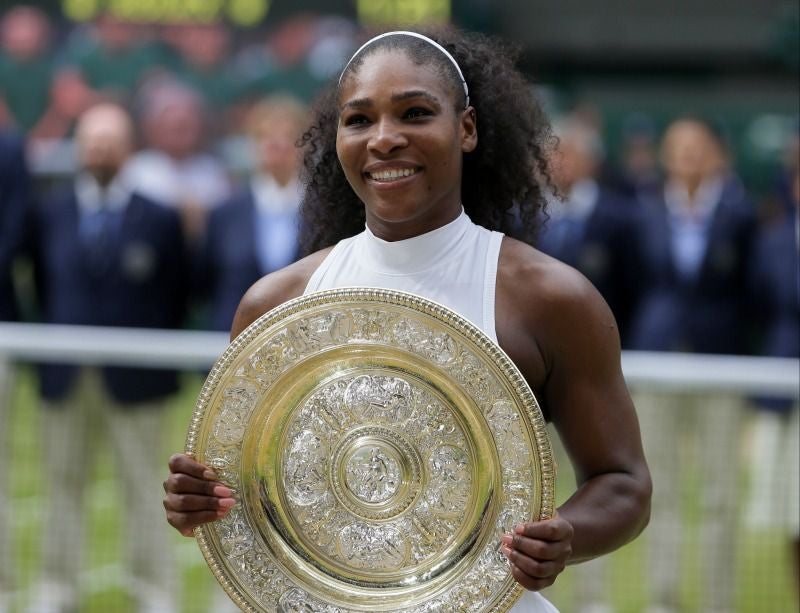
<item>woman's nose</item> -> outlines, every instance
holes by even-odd
[[[407,139],[401,128],[396,122],[391,119],[383,119],[373,124],[368,144],[368,148],[375,153],[382,154],[387,154],[396,149],[401,148],[407,145]]]

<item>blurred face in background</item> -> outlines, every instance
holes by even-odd
[[[726,162],[724,150],[718,140],[702,122],[691,120],[679,120],[668,127],[663,139],[661,155],[662,163],[670,181],[681,183],[692,189],[706,179],[721,173],[725,169]]]
[[[10,10],[6,15],[0,27],[0,43],[7,53],[18,60],[28,60],[38,55],[45,50],[49,42],[49,25],[46,17],[40,10],[30,7],[21,6]]]
[[[193,96],[180,92],[168,92],[160,96],[143,119],[143,128],[146,141],[150,146],[163,152],[175,160],[185,159],[199,152],[202,146],[205,128],[203,111],[200,101]]]
[[[126,111],[119,106],[108,104],[103,104],[91,108],[81,115],[76,128],[76,142],[80,164],[83,169],[94,177],[101,186],[106,186],[112,181],[124,164],[130,154],[132,146],[133,130],[130,118]]]
[[[300,103],[289,99],[271,102],[267,100],[252,111],[250,119],[250,134],[254,147],[256,171],[271,176],[280,184],[284,185],[296,179],[300,170],[302,155],[297,143],[306,126],[306,110]]]
[[[223,62],[228,52],[229,42],[229,34],[224,25],[216,23],[208,24],[190,24],[182,26],[173,39],[181,55],[191,64],[203,68],[209,68],[214,67]]]
[[[140,28],[135,24],[118,19],[109,14],[105,14],[99,18],[95,23],[95,31],[97,38],[102,46],[106,49],[112,51],[123,51],[133,46],[137,41],[140,35]]]
[[[570,125],[556,130],[559,141],[558,148],[551,162],[551,170],[553,179],[556,185],[562,192],[567,193],[578,182],[587,179],[593,178],[597,171],[600,155],[599,146],[599,139],[593,128],[581,125]]]

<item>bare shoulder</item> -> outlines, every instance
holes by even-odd
[[[332,246],[314,253],[284,268],[264,276],[249,288],[240,302],[234,319],[231,331],[232,340],[263,314],[287,301],[302,295],[312,275],[330,252]]]
[[[612,356],[619,351],[619,338],[615,320],[603,298],[590,282],[577,270],[519,241],[506,237],[502,243],[497,278],[496,307],[496,324],[498,339],[501,345],[521,369],[534,389],[543,388],[556,367],[578,356],[587,354]]]
[[[502,293],[504,299],[523,307],[525,312],[533,316],[546,318],[549,325],[557,324],[552,319],[558,320],[568,317],[570,313],[587,315],[594,311],[602,311],[607,308],[605,302],[593,285],[577,270],[515,239],[505,238],[502,245],[498,270],[498,292]]]

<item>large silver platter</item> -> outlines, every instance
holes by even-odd
[[[476,327],[445,307],[411,294],[380,289],[352,288],[314,293],[288,302],[259,318],[236,339],[213,367],[198,399],[185,449],[213,469],[234,489],[238,503],[225,518],[195,529],[198,543],[216,578],[242,610],[252,612],[403,612],[508,611],[521,594],[499,549],[501,535],[520,522],[552,517],[554,477],[552,454],[540,408],[522,376],[501,349]]]

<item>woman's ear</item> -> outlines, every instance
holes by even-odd
[[[461,150],[466,153],[473,151],[477,145],[477,124],[476,115],[474,107],[470,106],[462,112],[460,121],[461,141]]]

